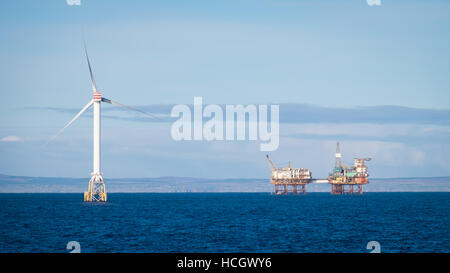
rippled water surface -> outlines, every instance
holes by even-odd
[[[382,252],[450,252],[450,193],[366,193],[362,195],[333,196],[328,193],[312,193],[296,196],[275,196],[268,193],[186,193],[160,194],[156,193],[128,194],[113,193],[108,195],[108,203],[100,204],[82,203],[83,194],[0,194],[0,252],[68,252],[65,247],[70,240],[80,242],[81,252],[370,252],[366,248],[368,241],[379,241]]]

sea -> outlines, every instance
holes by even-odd
[[[402,193],[389,192],[385,193],[368,192],[361,195],[332,195],[328,193],[308,193],[304,195],[273,195],[269,193],[110,193],[106,203],[84,203],[82,193],[68,193],[0,194],[0,252],[31,252],[38,253],[79,251],[84,252],[119,252],[123,253],[146,252],[157,253],[180,252],[248,252],[313,253],[330,252],[347,253],[351,252],[364,253],[374,251],[372,245],[376,245],[381,253],[450,252],[450,192]]]

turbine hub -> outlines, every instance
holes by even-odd
[[[102,97],[102,93],[98,91],[95,91],[93,95],[93,98],[94,102],[100,102]]]

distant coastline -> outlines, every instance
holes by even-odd
[[[212,178],[172,177],[157,177],[153,178],[105,178],[107,188],[109,193],[118,192],[159,192],[163,193],[182,192],[272,192],[273,188],[268,179],[256,178],[230,178],[226,179]],[[88,185],[89,178],[39,177],[17,176],[0,174],[0,193],[81,193],[85,191]],[[410,177],[388,178],[371,178],[369,184],[364,187],[365,192],[450,192],[450,176],[446,177]],[[330,185],[326,184],[309,184],[307,187],[307,192],[330,192]]]

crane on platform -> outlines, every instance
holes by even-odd
[[[269,155],[266,155],[266,157],[270,164],[271,164],[272,170],[277,170],[278,169],[269,157]]]
[[[366,161],[370,161],[372,159],[370,158],[354,158],[354,159],[359,161],[363,163]]]

